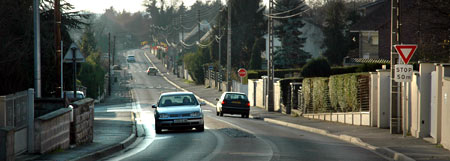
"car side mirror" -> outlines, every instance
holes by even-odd
[[[156,108],[158,107],[154,104],[153,103],[152,108]]]
[[[204,102],[200,102],[200,106],[205,106],[207,104]]]
[[[219,101],[219,98],[216,98],[216,101]]]

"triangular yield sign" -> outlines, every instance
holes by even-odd
[[[408,63],[415,51],[417,47],[417,45],[394,45],[395,48],[405,64],[409,64]]]

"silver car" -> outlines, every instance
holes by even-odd
[[[190,129],[194,128],[198,131],[204,131],[204,123],[203,114],[202,110],[200,106],[205,104],[204,102],[200,103],[192,92],[170,92],[161,94],[161,95],[157,104],[152,106],[152,108],[155,108],[155,127],[156,133],[161,133],[163,129]]]

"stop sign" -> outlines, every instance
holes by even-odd
[[[240,68],[238,71],[238,75],[241,77],[245,77],[247,75],[247,71],[243,68]]]

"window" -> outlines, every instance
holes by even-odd
[[[224,100],[247,100],[247,99],[246,95],[242,94],[237,94],[234,93],[230,94],[226,94]]]
[[[177,106],[190,105],[198,105],[198,101],[196,99],[194,95],[188,94],[184,94],[186,95],[169,95],[163,96],[160,98],[158,106],[161,107]]]

